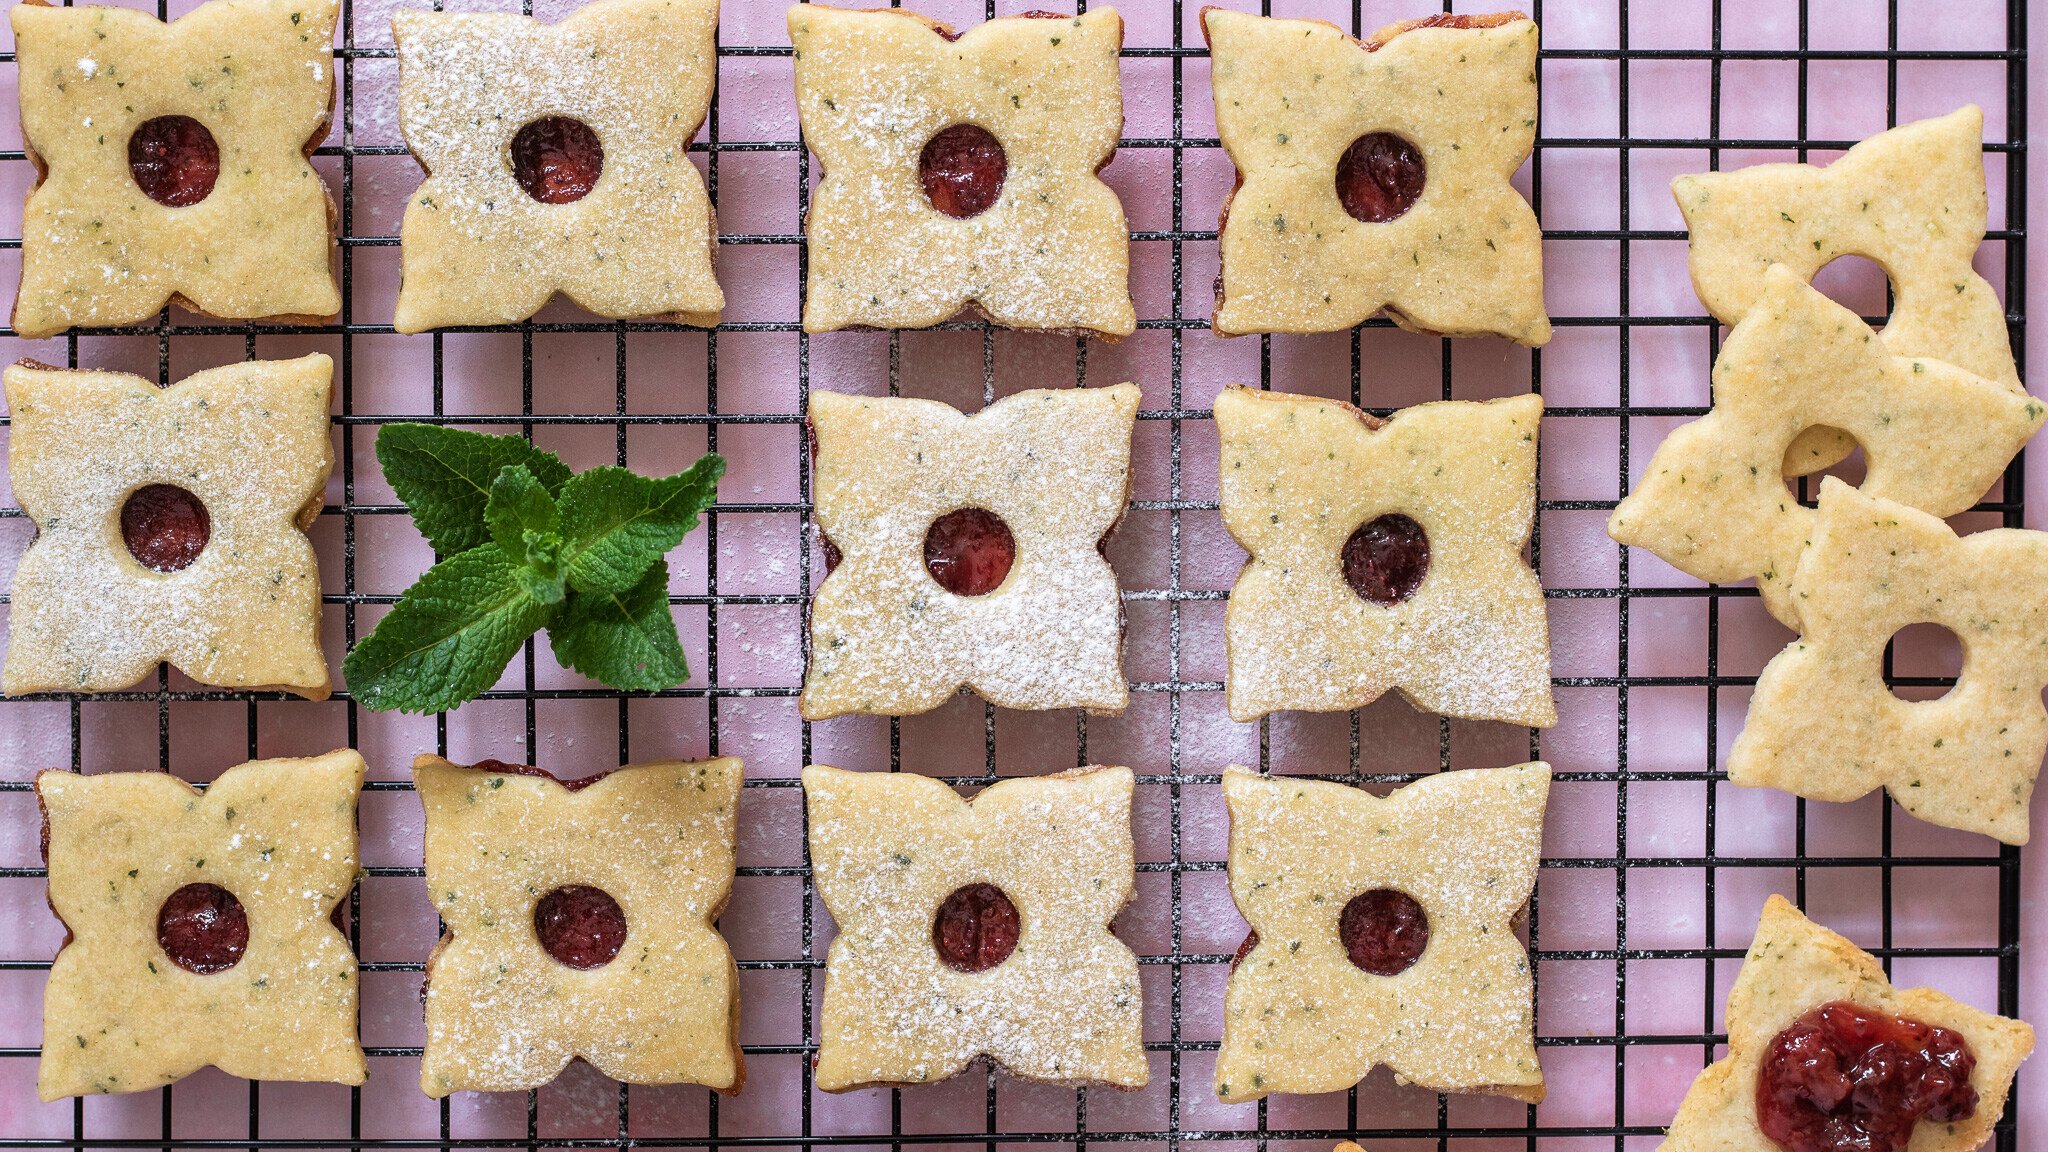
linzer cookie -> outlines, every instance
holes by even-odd
[[[1148,1082],[1148,1066],[1140,1034],[1142,1002],[1136,957],[1110,930],[1110,922],[1132,898],[1135,872],[1130,816],[1134,774],[1124,767],[1092,767],[995,783],[968,802],[939,780],[910,774],[860,773],[813,765],[803,771],[813,875],[839,932],[829,948],[815,1085],[830,1093],[875,1085],[927,1083],[951,1076],[984,1054],[1021,1078],[1063,1084],[1102,1083],[1135,1089]]]
[[[2033,1049],[2034,1032],[2026,1023],[1990,1014],[1928,988],[1895,989],[1876,960],[1841,936],[1810,921],[1787,900],[1773,894],[1766,902],[1755,937],[1726,1002],[1728,1054],[1700,1074],[1680,1104],[1659,1152],[1814,1152],[1841,1149],[1929,1152],[1971,1152],[1990,1140],[2019,1065]]]
[[[43,815],[50,905],[70,933],[51,967],[45,991],[38,1091],[42,1099],[159,1089],[207,1065],[246,1079],[364,1083],[367,1063],[357,1039],[358,963],[342,930],[331,919],[357,880],[356,807],[366,765],[356,752],[344,749],[313,758],[254,761],[228,769],[203,792],[165,772],[39,773],[34,784]]]
[[[824,168],[804,225],[810,244],[803,327],[815,333],[853,326],[916,328],[938,323],[971,306],[1005,328],[1081,330],[1116,339],[1136,330],[1129,288],[1128,227],[1117,195],[1096,175],[1113,157],[1123,122],[1118,62],[1123,22],[1113,8],[1095,7],[1077,18],[1039,13],[993,20],[958,35],[937,21],[899,10],[852,11],[805,3],[788,10],[803,139]]]
[[[730,895],[742,768],[737,758],[640,764],[565,784],[539,769],[487,761],[468,768],[426,754],[415,759],[415,781],[426,813],[426,888],[447,929],[427,964],[426,1031],[420,1088],[437,1099],[460,1090],[517,1091],[540,1087],[578,1056],[612,1079],[639,1084],[695,1083],[733,1094],[745,1076],[737,1035],[739,1006],[735,963],[715,924]]]
[[[1440,1092],[1490,1093],[1538,1103],[1546,1092],[1534,1045],[1533,981],[1513,924],[1535,886],[1550,768],[1540,762],[1505,768],[1445,772],[1403,787],[1383,799],[1348,785],[1227,770],[1222,785],[1230,813],[1229,880],[1234,900],[1254,931],[1230,976],[1225,995],[1224,1035],[1215,1070],[1217,1096],[1226,1103],[1252,1101],[1273,1093],[1309,1094],[1345,1090],[1385,1063],[1400,1079]]]
[[[1540,398],[1532,395],[1485,402],[1441,402],[1413,406],[1385,422],[1342,402],[1232,386],[1216,399],[1214,413],[1221,444],[1221,512],[1227,530],[1250,554],[1230,596],[1226,619],[1229,714],[1248,722],[1277,710],[1332,711],[1362,707],[1393,687],[1418,708],[1451,716],[1546,726],[1555,724],[1544,595],[1524,553],[1533,525]]]
[[[11,322],[19,335],[36,339],[76,327],[123,325],[147,320],[173,301],[202,313],[232,319],[321,320],[338,314],[341,296],[332,270],[336,213],[325,184],[307,160],[328,129],[333,97],[332,46],[338,0],[211,0],[168,25],[139,10],[101,6],[56,7],[30,0],[12,8],[25,148],[40,177],[23,210],[22,276]]]
[[[1938,360],[1898,357],[1853,313],[1804,283],[1790,269],[1775,267],[1765,275],[1765,291],[1732,330],[1713,366],[1713,409],[1700,419],[1675,430],[1659,445],[1633,493],[1618,505],[1607,528],[1617,542],[1647,549],[1691,576],[1721,584],[1754,577],[1767,609],[1788,626],[1799,627],[1802,598],[1792,592],[1794,571],[1813,532],[1815,511],[1800,504],[1786,487],[1784,460],[1802,432],[1820,425],[1848,432],[1867,452],[1864,492],[1944,516],[1964,511],[1981,497],[2048,414],[2048,406],[2000,384]]]
[[[8,652],[0,684],[9,695],[43,691],[103,692],[133,686],[165,660],[201,683],[236,689],[278,688],[316,700],[328,696],[329,678],[320,643],[321,590],[314,552],[304,532],[320,509],[333,461],[328,419],[332,369],[328,356],[315,354],[289,361],[255,361],[201,371],[166,389],[124,373],[57,369],[25,361],[5,369],[5,384],[12,421],[9,464],[14,496],[39,529],[14,575]]]
[[[1530,155],[1536,131],[1538,27],[1520,13],[1433,17],[1390,25],[1362,43],[1323,21],[1268,18],[1206,7],[1201,20],[1211,53],[1218,132],[1240,175],[1220,222],[1221,271],[1214,327],[1218,334],[1339,332],[1384,311],[1403,328],[1449,335],[1498,334],[1528,345],[1542,345],[1551,334],[1542,294],[1542,244],[1538,220],[1510,179]]]
[[[696,325],[715,325],[725,301],[713,272],[714,224],[710,200],[686,149],[707,114],[714,83],[717,0],[595,0],[552,27],[519,15],[398,10],[392,21],[400,65],[399,114],[407,144],[429,174],[408,203],[402,228],[403,277],[394,320],[398,331],[518,322],[531,316],[557,291],[605,318],[669,318]]]
[[[1123,619],[1118,580],[1098,548],[1128,503],[1130,443],[1140,391],[1129,383],[1109,388],[1021,391],[970,417],[936,401],[813,393],[808,414],[817,446],[813,485],[819,529],[841,556],[812,601],[802,715],[813,721],[847,713],[912,714],[935,708],[964,684],[1002,708],[1121,712],[1129,699],[1120,664]]]

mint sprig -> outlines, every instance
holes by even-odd
[[[435,712],[450,709],[491,687],[528,638],[545,626],[558,661],[621,691],[654,691],[681,683],[689,674],[668,604],[666,555],[695,527],[726,467],[723,458],[708,453],[683,473],[651,479],[614,466],[573,474],[558,458],[519,437],[495,436],[430,425],[402,423],[384,427],[375,448],[388,478],[423,534],[446,557],[426,572],[344,660],[343,671],[354,698],[373,711]]]

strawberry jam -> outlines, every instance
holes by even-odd
[[[1971,1117],[1979,1098],[1969,1081],[1976,1061],[1966,1039],[1954,1031],[1909,1018],[1891,1016],[1843,1000],[1812,1008],[1774,1037],[1762,1060],[1755,1094],[1760,1131],[1787,1152],[1900,1152],[1908,1146],[1918,1122],[1946,1123]]]
[[[1427,178],[1423,156],[1412,143],[1392,133],[1376,132],[1361,136],[1346,149],[1337,165],[1335,180],[1338,197],[1347,213],[1361,222],[1375,223],[1395,220],[1410,209],[1422,193]]]
[[[1393,976],[1411,967],[1421,956],[1429,943],[1430,933],[1427,916],[1420,904],[1407,894],[1393,889],[1376,889],[1359,894],[1346,904],[1339,918],[1339,936],[1352,963],[1364,971],[1381,976]]]
[[[992,133],[976,124],[959,123],[941,130],[926,143],[919,158],[919,175],[924,190],[932,206],[945,215],[962,219],[977,216],[994,205],[1002,192],[1008,168],[1004,148]]]
[[[515,135],[510,148],[513,174],[522,189],[537,202],[562,205],[579,200],[591,192],[603,171],[603,147],[596,133],[582,122],[569,117],[546,116],[526,124]]]
[[[1380,516],[1356,529],[1342,548],[1341,561],[1343,576],[1354,592],[1365,600],[1388,608],[1413,596],[1429,574],[1430,548],[1427,534],[1418,522],[1399,513]]]
[[[210,517],[203,503],[189,491],[170,485],[151,484],[134,491],[121,507],[120,520],[124,543],[137,562],[154,571],[168,573],[186,568],[198,558],[210,539]]]
[[[592,969],[604,966],[617,956],[627,936],[627,923],[620,905],[603,889],[582,885],[568,885],[550,891],[538,901],[534,914],[534,927],[544,950],[558,962],[573,969]]]
[[[938,518],[927,531],[924,548],[925,566],[935,581],[950,593],[970,598],[990,593],[1003,583],[1015,560],[1015,540],[1003,519],[986,510],[971,507],[954,510]]]
[[[192,117],[174,115],[153,118],[140,124],[128,140],[128,157],[131,174],[139,188],[152,200],[167,207],[183,207],[200,203],[211,194],[220,172],[219,146],[206,126]]]
[[[198,974],[212,974],[234,967],[242,957],[248,945],[249,929],[246,913],[238,899],[226,889],[210,883],[192,883],[175,890],[160,907],[157,923],[157,939],[164,953],[179,967]]]
[[[1013,953],[1020,936],[1020,919],[1016,907],[1001,889],[988,883],[974,883],[955,890],[942,903],[933,922],[933,943],[942,961],[953,970],[966,973],[984,972],[1001,964]]]

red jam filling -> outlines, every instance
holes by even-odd
[[[1255,930],[1249,932],[1233,954],[1229,967],[1233,973],[1243,961],[1259,944],[1259,936]]]
[[[1381,976],[1394,976],[1412,966],[1423,955],[1430,938],[1428,918],[1420,904],[1407,894],[1393,889],[1376,889],[1359,894],[1347,903],[1339,918],[1339,936],[1352,963],[1364,971]]]
[[[1976,1060],[1965,1038],[1954,1031],[1917,1020],[1876,1012],[1842,1000],[1811,1009],[1774,1037],[1760,1064],[1756,1093],[1758,1124],[1764,1134],[1787,1152],[1899,1152],[1907,1148],[1918,1121],[1945,1123],[1969,1118],[1976,1111],[1979,1096],[1969,1082]]]
[[[169,485],[151,484],[134,491],[124,503],[119,517],[125,545],[137,562],[154,571],[167,573],[185,569],[197,559],[210,540],[210,517],[203,503],[188,490]]]
[[[549,204],[573,203],[591,193],[603,170],[603,147],[596,133],[582,122],[569,117],[547,116],[528,123],[515,134],[511,146],[512,173],[522,189],[536,201]]]
[[[525,775],[553,780],[568,791],[575,792],[596,783],[607,776],[609,772],[600,772],[586,777],[564,780],[545,770],[531,765],[515,764],[495,759],[484,759],[471,766],[474,770],[489,773]]]
[[[1396,513],[1381,516],[1357,528],[1342,548],[1341,565],[1346,582],[1362,599],[1389,608],[1412,597],[1426,579],[1430,563],[1429,539],[1421,525],[1408,516]]]
[[[157,923],[157,939],[164,953],[179,967],[198,974],[210,974],[226,970],[238,964],[248,946],[249,930],[246,913],[238,899],[228,890],[210,883],[192,883],[175,890],[160,907]]]
[[[152,200],[167,207],[183,207],[200,203],[211,194],[221,169],[218,145],[206,126],[192,117],[174,115],[153,118],[138,126],[128,141],[129,168],[137,186]]]
[[[534,927],[544,950],[559,963],[572,968],[587,970],[604,966],[617,956],[627,936],[627,923],[620,905],[603,889],[582,885],[569,885],[549,891],[537,903],[534,914]]]
[[[1069,14],[1039,10],[1033,10],[1015,14],[1015,18],[1034,19],[1073,19]],[[962,33],[943,25],[939,25],[932,28],[938,35],[949,42],[959,41]]]
[[[986,595],[1002,584],[1015,560],[1015,539],[1004,521],[992,512],[971,507],[954,510],[938,518],[927,531],[924,547],[925,566],[935,581],[950,593],[965,597]]]
[[[919,158],[919,175],[924,190],[933,207],[945,215],[962,219],[977,216],[994,205],[1002,192],[1008,168],[1003,145],[988,131],[977,124],[958,123],[941,130],[926,143]]]
[[[1423,156],[1412,143],[1392,133],[1376,132],[1359,137],[1342,155],[1336,169],[1335,181],[1338,196],[1346,212],[1361,222],[1376,223],[1394,220],[1409,210],[1421,195],[1427,178]]]
[[[981,973],[1002,964],[1014,951],[1020,936],[1020,919],[1016,907],[1002,890],[992,884],[976,883],[954,890],[941,905],[933,923],[933,943],[943,963],[957,972]]]

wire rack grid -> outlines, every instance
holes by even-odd
[[[130,692],[0,702],[0,914],[16,944],[0,946],[0,1147],[975,1147],[1312,1148],[1355,1136],[1382,1150],[1654,1148],[1677,1094],[1722,1042],[1720,1006],[1763,892],[1782,889],[1871,948],[1884,962],[2014,1015],[2019,993],[2019,854],[1898,820],[1887,803],[1829,807],[1732,792],[1717,765],[1771,638],[1750,588],[1705,587],[1612,547],[1598,528],[1665,426],[1701,413],[1719,328],[1668,289],[1685,238],[1656,196],[1674,172],[1835,154],[1859,135],[1942,108],[1901,104],[1925,80],[1987,94],[1995,224],[1982,262],[2003,291],[2016,348],[2023,344],[2026,3],[1942,20],[1904,0],[1598,7],[1539,2],[1546,121],[1523,185],[1547,225],[1557,341],[1535,353],[1400,334],[1381,321],[1335,338],[1216,341],[1206,331],[1216,203],[1231,171],[1207,116],[1206,53],[1185,0],[1129,0],[1126,72],[1150,87],[1109,176],[1132,210],[1141,332],[1118,348],[949,322],[934,333],[803,335],[794,311],[808,255],[799,221],[815,177],[788,109],[780,2],[727,0],[720,92],[695,151],[723,214],[720,257],[733,317],[710,333],[597,320],[560,305],[514,328],[394,336],[388,294],[410,161],[388,122],[393,56],[380,7],[343,6],[336,134],[316,154],[341,203],[344,310],[338,324],[286,329],[166,313],[152,326],[9,344],[67,365],[128,367],[165,382],[211,362],[327,349],[339,365],[339,475],[314,532],[325,576],[330,653],[357,639],[430,558],[375,470],[374,431],[397,418],[523,431],[581,464],[679,465],[699,450],[724,450],[736,465],[700,535],[687,544],[671,596],[697,676],[680,689],[627,699],[564,673],[534,644],[483,701],[426,721],[374,716],[339,694],[326,704],[206,689],[169,672]],[[1391,700],[1357,713],[1233,726],[1220,718],[1220,612],[1237,559],[1217,523],[1207,399],[1223,379],[1248,379],[1368,406],[1551,389],[1535,558],[1552,600],[1563,724],[1548,733],[1422,718]],[[526,759],[572,775],[668,753],[749,755],[741,869],[725,927],[741,960],[751,1084],[740,1097],[616,1085],[580,1067],[525,1097],[416,1099],[417,991],[435,924],[419,877],[417,814],[402,765],[425,747],[456,757]],[[813,385],[944,397],[969,408],[1025,385],[1129,378],[1143,384],[1136,498],[1111,554],[1125,580],[1135,704],[1125,719],[1018,715],[963,698],[926,717],[807,725],[795,719],[802,611],[822,571],[812,534],[802,410]],[[317,751],[346,742],[374,764],[364,808],[366,876],[347,907],[363,967],[369,1086],[249,1084],[209,1072],[147,1096],[31,1104],[41,978],[55,945],[34,850],[33,769],[155,766],[201,780],[241,758]],[[1227,904],[1214,785],[1229,759],[1387,788],[1426,772],[1537,757],[1560,767],[1541,881],[1526,921],[1553,1097],[1541,1107],[1420,1093],[1379,1073],[1347,1095],[1226,1109],[1207,1098],[1223,973],[1241,925]],[[1142,956],[1154,1087],[1135,1095],[1054,1090],[978,1070],[939,1087],[824,1097],[808,1083],[830,927],[807,874],[795,768],[811,760],[930,773],[969,788],[1018,772],[1117,758],[1139,770],[1140,897],[1118,926]],[[1381,4],[1265,3],[1258,11],[1311,9],[1360,33],[1419,11]],[[2020,465],[1968,523],[2021,523]],[[1874,92],[1853,132],[1827,110],[1838,82]],[[1000,14],[995,0],[938,0],[925,10],[967,22]],[[1882,317],[1883,274],[1833,286]],[[1887,664],[1902,692],[1938,693],[1952,679]],[[32,178],[17,138],[0,156],[0,176],[24,191]],[[1752,119],[1750,86],[1781,84],[1778,120]],[[1557,116],[1552,91],[1590,93],[1591,118]],[[0,513],[9,565],[30,531],[11,507]],[[1882,37],[1835,38],[1847,9]],[[1657,111],[1675,90],[1691,97],[1689,121]],[[1995,1147],[2019,1147],[2010,1113]]]

